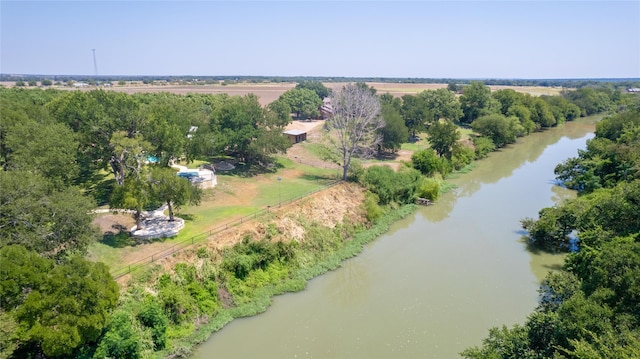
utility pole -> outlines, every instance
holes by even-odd
[[[96,80],[97,82],[98,71],[97,67],[96,54],[96,49],[92,49],[93,55],[94,73],[95,78],[96,76]]]

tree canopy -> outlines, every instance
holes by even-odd
[[[63,264],[57,264],[52,260],[42,258],[35,252],[29,251],[22,246],[11,245],[0,248],[0,257],[2,264],[0,268],[0,288],[1,308],[15,319],[17,326],[15,334],[16,345],[13,353],[13,357],[24,357],[29,354],[40,353],[50,357],[68,356],[84,345],[97,340],[106,324],[111,309],[115,307],[118,297],[118,287],[111,277],[106,266],[101,263],[92,263],[76,256]]]

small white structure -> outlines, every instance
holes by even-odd
[[[214,171],[215,170],[203,168],[193,169],[188,169],[187,167],[173,164],[171,166],[178,169],[180,171],[176,174],[180,177],[186,178],[188,180],[192,183],[197,185],[201,188],[214,188],[217,184],[217,178]]]

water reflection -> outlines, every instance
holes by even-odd
[[[336,271],[327,285],[329,292],[333,294],[329,295],[329,299],[337,304],[347,307],[355,306],[365,301],[370,291],[371,281],[370,282],[369,272],[364,269],[370,265],[367,260],[361,260],[357,261],[351,260],[347,260],[341,265],[340,270]]]
[[[471,175],[462,175],[449,181],[458,186],[453,192],[455,197],[469,197],[478,191],[483,185],[496,183],[502,179],[511,176],[526,163],[536,162],[548,147],[564,139],[571,140],[580,139],[595,129],[595,123],[603,116],[591,116],[569,123],[563,124],[558,127],[535,133],[523,138],[518,139],[516,144],[509,145],[503,149],[489,154],[487,158],[479,160]],[[455,198],[447,198],[444,202],[443,210],[450,211],[455,207]],[[430,213],[428,219],[441,220],[447,217],[449,213]],[[559,156],[552,154],[551,159],[555,165],[567,157],[563,155]],[[577,156],[576,152],[568,156]],[[439,200],[438,206],[442,205]]]

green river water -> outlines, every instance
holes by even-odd
[[[393,225],[389,232],[367,246],[359,256],[343,263],[342,267],[310,281],[305,291],[275,297],[268,311],[255,317],[234,320],[197,349],[193,359],[223,358],[457,358],[459,352],[470,346],[479,345],[491,327],[522,322],[537,304],[539,283],[547,272],[561,265],[562,256],[530,252],[523,241],[520,218],[536,217],[539,209],[574,196],[573,192],[555,185],[553,170],[555,165],[567,158],[576,156],[578,149],[585,148],[586,140],[593,137],[595,118],[590,117],[529,136],[479,162],[475,170],[451,180],[459,187],[441,197],[435,205],[419,208],[416,212]]]

